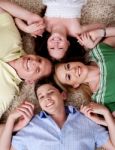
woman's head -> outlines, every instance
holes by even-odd
[[[60,83],[65,85],[69,85],[75,88],[79,87],[80,84],[85,83],[86,79],[87,79],[88,71],[88,67],[84,64],[80,62],[70,62],[66,63],[63,63],[56,65],[55,70],[55,74],[57,78],[60,82]]]

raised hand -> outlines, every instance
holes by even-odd
[[[85,106],[82,105],[80,109],[81,112],[87,117],[98,124],[102,125],[107,126],[107,123],[106,122],[103,114],[107,111],[109,110],[104,106],[93,102],[92,101],[89,105]],[[102,115],[102,117],[100,116],[98,115]]]
[[[14,126],[13,131],[17,131],[21,129],[27,125],[30,121],[32,119],[34,112],[33,114],[34,110],[34,105],[29,102],[25,101],[22,105],[12,112],[9,117],[10,117],[10,120],[11,118],[14,123]]]
[[[26,28],[26,32],[29,33],[34,37],[38,36],[42,36],[43,33],[45,29],[45,25],[42,23],[34,23],[32,24],[27,26]]]

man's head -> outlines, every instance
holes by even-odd
[[[26,55],[22,57],[13,61],[12,62],[13,65],[11,65],[16,71],[20,78],[25,80],[27,82],[32,83],[41,78],[47,76],[51,73],[51,70],[52,66],[49,60],[45,58],[35,55]]]
[[[64,107],[64,101],[66,98],[66,94],[62,91],[61,91],[56,87],[52,84],[50,83],[44,83],[44,84],[36,86],[35,90],[37,98],[38,98],[40,106],[41,106],[42,110],[43,110],[52,115],[56,112],[60,112]]]

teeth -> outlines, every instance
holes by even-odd
[[[46,107],[48,107],[54,104],[52,103],[54,102],[51,102],[47,104]]]

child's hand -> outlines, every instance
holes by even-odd
[[[27,125],[30,121],[33,116],[34,112],[33,114],[34,109],[34,105],[29,102],[25,101],[22,105],[12,112],[9,117],[11,118],[9,119],[11,119],[15,122],[16,121],[15,125],[14,123],[14,127],[13,131],[17,131],[21,129]]]
[[[89,32],[89,34],[92,40],[95,41],[95,40],[100,39],[101,40],[103,36],[104,38],[104,31],[106,30],[102,29],[95,29],[97,30],[93,30]]]
[[[95,41],[92,40],[88,32],[86,33],[82,33],[84,34],[78,35],[76,36],[78,40],[78,41],[80,44],[81,45],[87,48],[91,49],[95,47]]]

